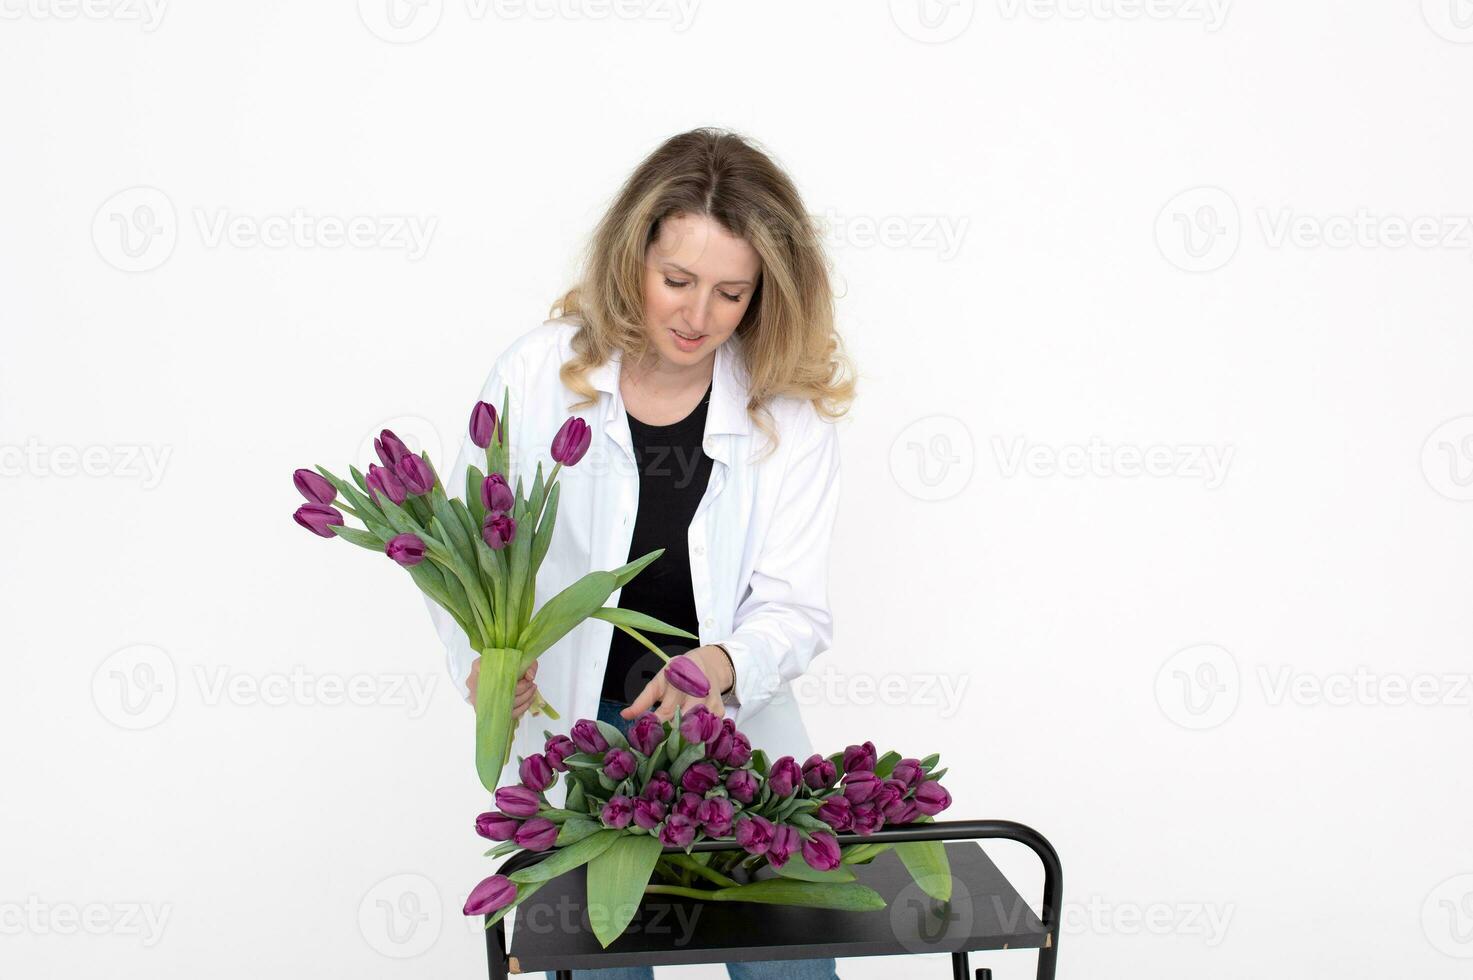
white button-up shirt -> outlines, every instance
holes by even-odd
[[[757,460],[768,441],[746,413],[748,391],[739,338],[733,335],[717,348],[702,448],[713,461],[709,481],[687,533],[700,644],[722,643],[735,667],[736,689],[724,699],[725,713],[770,758],[793,754],[801,763],[813,750],[790,685],[832,641],[827,564],[839,493],[838,427],[821,417],[806,398],[776,397],[768,405],[779,440],[776,450]],[[568,408],[577,397],[560,382],[559,367],[570,358],[575,319],[550,319],[516,340],[494,364],[480,397],[500,409],[504,391],[509,394],[510,481],[530,488],[539,461],[549,473],[551,440],[569,415],[576,414],[590,426],[592,443],[582,461],[559,472],[560,498],[553,541],[537,577],[537,607],[590,571],[612,569],[629,561],[640,477],[619,386],[619,353],[587,375],[599,401],[574,413]],[[566,733],[576,719],[596,717],[614,625],[590,618],[541,654],[536,683],[561,720],[524,713],[516,730],[511,756],[499,785],[517,782],[517,759],[543,750],[544,730]],[[450,674],[463,692],[476,651],[448,613],[426,598],[439,635],[447,648]],[[485,469],[484,452],[467,437],[451,472],[440,474],[450,494],[463,494],[469,464]],[[651,634],[656,645],[674,638]],[[604,605],[618,605],[617,590]]]

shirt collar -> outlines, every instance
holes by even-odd
[[[748,392],[747,374],[742,358],[741,339],[734,334],[716,348],[705,430],[705,436],[720,434],[749,435],[753,429],[746,407]],[[589,382],[597,390],[612,395],[605,403],[605,422],[612,422],[622,401],[618,388],[618,382],[622,352],[615,347],[607,361],[591,370],[587,376]]]

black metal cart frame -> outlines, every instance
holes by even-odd
[[[1040,916],[1034,917],[1030,908],[1022,910],[1028,925],[1008,942],[967,939],[957,944],[964,948],[950,949],[954,980],[970,980],[969,950],[1038,948],[1037,980],[1054,980],[1058,948],[1062,876],[1061,860],[1048,840],[1032,828],[1016,822],[991,820],[961,820],[910,824],[882,829],[870,835],[836,833],[840,846],[921,841],[961,842],[989,839],[1017,841],[1028,847],[1041,861],[1044,873]],[[590,969],[586,955],[575,957],[571,951],[573,936],[568,936],[568,957],[544,951],[522,964],[508,950],[503,918],[486,929],[490,980],[507,980],[510,971],[553,971],[559,980],[571,980],[574,969]],[[878,948],[873,944],[851,945],[842,940],[805,945],[801,957],[780,947],[722,948],[729,959],[775,959],[903,954],[915,950]],[[706,958],[682,958],[682,950],[663,949],[623,955],[621,965],[634,965],[634,959],[651,966],[716,961]],[[543,852],[521,851],[507,859],[497,871],[506,876],[554,854],[551,850]],[[735,841],[705,841],[691,845],[690,852],[739,850]],[[947,852],[968,859],[973,851],[997,876],[994,880],[1007,884],[979,847]],[[516,909],[518,915],[543,898],[548,885]],[[704,903],[681,899],[693,905],[733,907],[750,903]],[[832,916],[863,916],[875,913],[833,912]],[[666,847],[663,854],[686,853],[684,848]],[[553,881],[580,875],[587,869],[577,869]],[[965,882],[953,861],[953,880]],[[521,942],[522,930],[519,918],[514,940]],[[761,906],[766,916],[782,906]],[[892,850],[875,859],[890,858],[899,863]],[[1009,887],[1013,902],[1022,902]],[[851,866],[860,874],[864,865]],[[617,947],[625,936],[610,946]]]

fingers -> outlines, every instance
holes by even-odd
[[[663,696],[666,686],[663,671],[653,678],[630,705],[621,711],[621,715],[627,719],[634,718],[652,707],[657,700]]]

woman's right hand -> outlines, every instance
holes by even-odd
[[[513,719],[519,719],[531,705],[537,694],[537,687],[534,680],[541,660],[535,660],[518,681],[515,690],[513,710]],[[477,656],[473,662],[467,682],[471,705],[475,703],[481,657]]]

